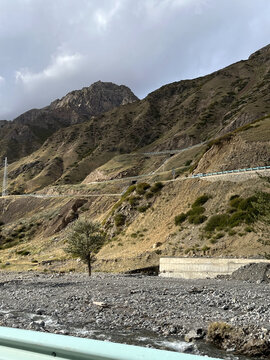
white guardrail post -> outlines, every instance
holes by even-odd
[[[205,357],[183,353],[153,349],[130,345],[121,344],[75,337],[17,329],[12,328],[0,327],[0,360],[43,360],[55,358],[74,360],[165,360],[200,360],[205,359]],[[207,359],[217,360],[218,359],[208,358]]]

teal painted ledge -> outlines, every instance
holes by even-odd
[[[74,360],[152,360],[199,360],[206,359],[219,360],[200,356],[161,350],[146,348],[142,347],[89,339],[31,331],[4,327],[0,327],[0,360],[45,360],[55,358]]]

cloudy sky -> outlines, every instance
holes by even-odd
[[[55,99],[64,96],[67,92],[87,86],[98,80],[109,81],[129,86],[138,97],[142,98],[151,91],[167,83],[206,74],[242,59],[246,59],[251,53],[270,43],[270,0],[264,0],[36,0],[0,0],[0,119],[11,119],[30,108],[45,106]]]

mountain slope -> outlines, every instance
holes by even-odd
[[[23,173],[28,181],[26,188],[27,192],[55,183],[77,183],[81,181],[93,171],[118,154],[167,149],[179,149],[218,137],[270,113],[270,45],[251,55],[248,60],[239,62],[206,76],[197,79],[181,81],[166,85],[148,95],[145,99],[113,109],[80,124],[61,129],[48,138],[42,147],[28,158],[22,160],[14,164],[14,171],[18,174],[22,174],[27,164],[32,163],[31,169]],[[51,106],[55,108],[67,106],[71,109],[73,105],[67,100],[55,101]],[[20,180],[14,177],[18,186]]]
[[[30,192],[38,190],[42,193],[62,195],[56,198],[36,197],[0,197],[0,225],[0,245],[2,266],[14,269],[67,270],[82,269],[81,263],[67,257],[63,249],[69,224],[77,218],[100,220],[108,233],[108,241],[97,256],[96,269],[106,271],[121,271],[158,265],[160,255],[175,256],[237,256],[270,258],[270,235],[269,179],[270,171],[234,173],[192,179],[189,174],[257,166],[270,165],[270,125],[269,92],[270,46],[255,52],[247,61],[240,62],[202,78],[169,84],[148,95],[145,99],[115,108],[81,123],[65,127],[53,133],[40,148],[27,157],[20,159],[9,166],[9,192]],[[175,154],[147,155],[143,153],[155,150],[182,148],[199,143],[199,145]],[[153,172],[158,169],[160,173],[137,179],[139,184],[130,188],[131,179],[120,179],[128,176]],[[104,179],[119,179],[108,183],[88,183]],[[163,187],[154,182],[163,180]],[[193,206],[198,201],[203,206]],[[210,221],[211,229],[205,227]],[[175,224],[176,215],[179,222]],[[202,204],[202,198],[207,200]]]
[[[45,140],[56,131],[61,128],[74,124],[81,123],[91,118],[118,106],[133,102],[138,100],[128,87],[123,85],[119,86],[112,83],[99,81],[86,88],[86,87],[81,90],[72,91],[62,98],[54,101],[48,106],[41,109],[33,109],[26,112],[10,122],[4,121],[0,121],[0,157],[8,156],[10,162],[29,154],[40,147]]]

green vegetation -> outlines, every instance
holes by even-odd
[[[232,326],[229,325],[229,324],[222,322],[212,322],[214,323],[210,323],[207,330],[207,335],[208,341],[209,341],[216,344],[218,346],[220,346],[224,340],[224,339],[229,338],[229,337],[233,330]]]
[[[124,214],[118,213],[120,214],[116,214],[114,218],[115,225],[118,227],[122,226],[124,225],[126,220],[126,216]]]
[[[15,252],[19,255],[24,256],[30,255],[32,253],[28,250],[24,249],[20,250],[18,250]]]
[[[189,216],[197,216],[203,214],[205,212],[205,208],[202,206],[194,206],[195,202],[192,206],[192,208],[186,213],[188,217]]]
[[[141,183],[137,184],[136,188],[136,192],[140,195],[144,195],[147,189],[150,188],[150,184],[146,183]]]
[[[184,165],[187,166],[189,166],[192,162],[192,160],[187,160]]]
[[[210,198],[210,196],[206,194],[205,194],[201,196],[196,199],[192,206],[192,208],[199,206],[201,206],[205,204]]]
[[[5,249],[7,249],[13,247],[17,245],[21,242],[23,241],[27,241],[31,239],[37,230],[39,225],[40,225],[40,222],[36,221],[38,222],[24,223],[20,222],[20,223],[7,230],[4,231],[3,227],[1,225],[0,228],[0,250]]]
[[[176,216],[175,217],[174,221],[176,226],[182,224],[187,219],[189,223],[197,225],[201,224],[207,220],[207,218],[205,215],[201,215],[205,212],[205,208],[202,205],[206,203],[210,198],[210,196],[206,194],[204,194],[196,199],[192,205],[190,210],[185,213],[182,213]]]
[[[153,197],[155,195],[150,191],[148,192],[146,192],[144,196],[146,200],[147,200]]]
[[[68,253],[72,254],[74,256],[81,258],[82,261],[87,264],[88,268],[88,273],[91,277],[91,263],[94,259],[94,255],[98,252],[103,245],[105,241],[106,237],[104,233],[101,229],[99,224],[90,221],[86,221],[78,220],[73,227],[67,238],[67,246],[65,250]]]
[[[147,205],[143,205],[138,207],[137,210],[142,213],[146,211],[150,206],[148,203]]]
[[[204,215],[190,215],[188,218],[189,223],[197,225],[201,224],[206,221],[207,217]]]
[[[176,216],[175,217],[175,225],[177,226],[182,224],[187,218],[187,214],[182,212],[182,213]]]
[[[127,200],[131,206],[136,206],[141,198],[138,196],[129,196],[131,197],[127,198]]]
[[[164,185],[163,186],[162,182],[155,182],[157,183],[153,183],[155,184],[151,186],[150,191],[150,192],[155,193],[159,192],[163,187]]]
[[[270,193],[260,192],[255,195],[247,198],[243,198],[237,195],[232,196],[229,201],[229,207],[226,213],[214,215],[210,218],[205,226],[204,230],[208,232],[212,232],[216,230],[224,230],[229,231],[229,235],[234,235],[234,232],[229,230],[240,225],[245,224],[249,225],[255,222],[260,219],[265,222],[270,221]],[[246,231],[249,232],[253,231],[253,227],[246,227]]]

